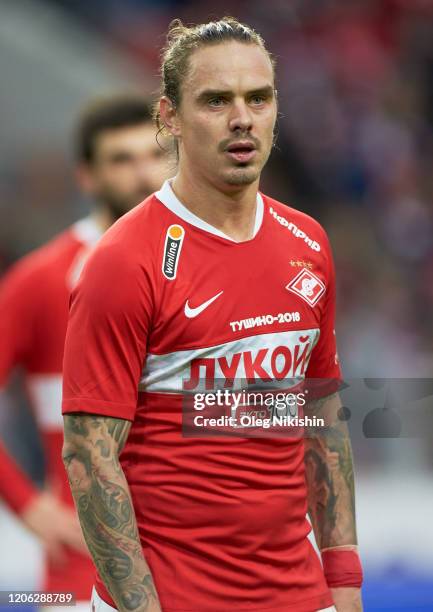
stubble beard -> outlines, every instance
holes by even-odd
[[[234,186],[250,185],[256,181],[260,174],[260,172],[254,168],[242,167],[236,167],[238,168],[231,169],[227,175],[226,180],[227,184]]]
[[[99,201],[102,207],[107,209],[114,223],[116,221],[150,195],[151,191],[147,189],[137,192],[137,195],[123,196],[119,196],[111,191],[106,190],[99,197]]]

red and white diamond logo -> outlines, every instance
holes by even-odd
[[[314,274],[310,271],[304,268],[298,274],[285,288],[299,296],[307,302],[311,306],[315,306],[325,291],[326,288],[322,281]]]

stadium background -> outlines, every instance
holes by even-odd
[[[71,134],[78,109],[92,96],[127,90],[157,91],[158,83],[158,56],[169,21],[178,16],[190,23],[231,14],[258,28],[277,60],[280,110],[278,143],[262,180],[262,190],[317,217],[328,230],[334,249],[338,281],[338,344],[346,378],[383,377],[431,377],[433,364],[433,0],[219,0],[217,13],[214,3],[173,0],[45,0],[2,0],[0,7],[0,108],[2,129],[0,141],[0,270],[84,214],[89,208],[74,186]],[[355,418],[351,424],[356,463],[359,536],[366,574],[365,610],[433,610],[433,478],[433,432],[409,439],[367,439]],[[38,545],[3,508],[0,512],[0,588],[36,588],[40,554]],[[23,393],[15,380],[9,393],[1,397],[0,433],[26,470],[40,483],[43,476],[43,462]],[[375,407],[384,402],[380,390],[372,391],[365,401]]]

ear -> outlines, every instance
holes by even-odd
[[[177,111],[171,100],[165,96],[161,96],[159,103],[159,111],[161,122],[165,127],[165,128],[172,136],[176,137],[180,137],[181,134],[179,118]]]

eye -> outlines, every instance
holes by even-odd
[[[225,103],[226,101],[223,97],[219,96],[217,97],[215,97],[208,100],[208,104],[213,107],[222,107]]]
[[[265,96],[261,95],[255,95],[250,98],[250,103],[252,103],[254,105],[259,105],[263,104],[266,100]]]
[[[132,159],[132,155],[131,155],[126,152],[118,152],[116,153],[115,153],[111,156],[110,161],[113,165],[119,165],[117,166],[124,165],[130,163]]]

